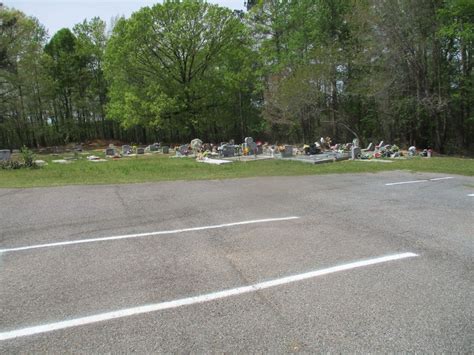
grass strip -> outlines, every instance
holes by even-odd
[[[383,171],[404,170],[415,172],[426,172],[474,176],[474,160],[448,157],[424,158],[417,158],[402,160],[394,160],[391,164],[387,163],[347,161],[315,165],[283,160],[268,160],[245,162],[236,162],[219,166],[199,163],[189,158],[174,159],[161,155],[153,155],[119,159],[100,163],[92,163],[83,158],[66,165],[52,163],[51,160],[59,158],[48,156],[38,156],[49,164],[39,169],[0,170],[0,188],[18,188],[77,185],[119,184],[182,180],[207,180],[272,176],[289,176],[352,173],[375,173]]]

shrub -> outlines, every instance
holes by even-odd
[[[32,151],[25,146],[23,146],[20,151],[22,158],[24,162],[24,166],[30,168],[36,168],[38,167],[35,163],[36,156],[35,155]]]
[[[19,169],[26,166],[24,164],[18,161],[0,161],[0,169],[6,170],[10,170]]]

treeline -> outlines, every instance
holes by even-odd
[[[49,40],[43,27],[37,20],[13,9],[0,6],[0,148],[15,148],[25,144],[33,147],[57,145],[99,139],[116,139],[135,143],[164,142],[183,142],[198,137],[206,141],[242,140],[246,136],[277,142],[309,143],[323,136],[331,136],[334,141],[349,141],[356,135],[364,142],[382,139],[400,145],[430,146],[444,153],[460,153],[474,150],[473,75],[474,25],[474,3],[469,0],[273,0],[247,1],[247,12],[235,11],[196,0],[169,1],[139,10],[128,19],[118,18],[109,31],[103,21],[96,18],[57,32]]]

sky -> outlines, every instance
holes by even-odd
[[[158,0],[56,0],[0,0],[5,6],[19,10],[29,16],[36,17],[43,26],[47,29],[50,36],[60,29],[65,27],[72,28],[75,24],[83,22],[84,19],[89,19],[98,16],[109,24],[111,19],[118,15],[128,17],[134,12],[145,6],[149,6],[162,1]],[[233,9],[244,9],[244,0],[207,0],[211,3],[215,3]]]

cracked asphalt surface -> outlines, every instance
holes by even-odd
[[[449,175],[399,172],[386,172],[377,174],[255,178],[217,181],[170,182],[128,185],[82,186],[24,189],[0,189],[0,249],[47,243],[196,227],[249,220],[295,216],[299,219],[165,235],[0,253],[0,332],[224,290],[355,261],[404,252],[418,253],[418,257],[350,270],[224,299],[0,341],[0,353],[54,352],[328,352],[474,352],[473,302],[474,298],[474,215],[473,178],[451,175],[454,179],[390,186],[385,183],[445,177]]]

